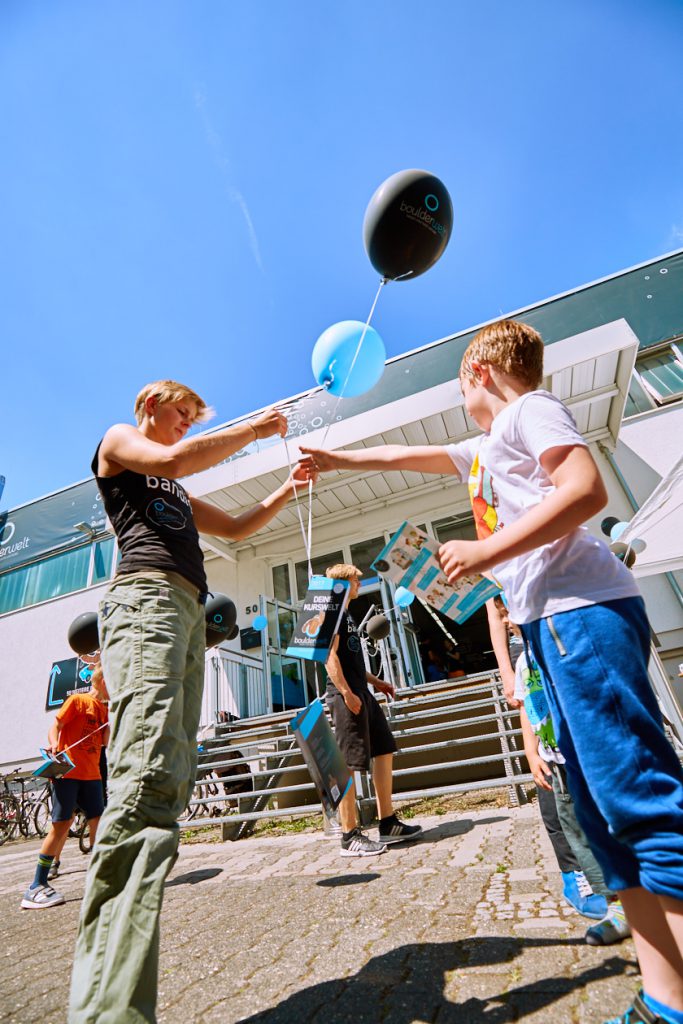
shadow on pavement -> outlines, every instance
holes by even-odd
[[[418,838],[418,842],[435,843],[447,838],[463,835],[469,833],[476,827],[508,820],[509,815],[500,815],[475,820],[466,818],[445,821],[437,826],[425,830]],[[418,817],[416,823],[420,822]],[[408,845],[407,843],[400,846]]]
[[[332,1021],[336,1024],[410,1024],[417,1020],[445,1024],[508,1024],[550,1006],[559,999],[598,980],[621,976],[636,969],[635,963],[618,956],[611,957],[600,964],[577,973],[570,978],[552,976],[513,988],[487,998],[469,998],[455,1003],[443,995],[447,973],[462,971],[461,981],[467,984],[467,969],[512,962],[523,949],[546,947],[551,965],[553,948],[583,945],[583,939],[543,939],[507,937],[483,937],[447,943],[410,944],[373,958],[352,977],[327,981],[296,992],[271,1009],[241,1019],[241,1024],[290,1024],[297,1021]]]
[[[381,874],[376,872],[368,872],[366,873],[350,874],[328,877],[316,882],[316,885],[322,887],[338,887],[364,883],[372,881],[381,877]]]
[[[199,869],[179,875],[166,883],[166,887],[177,886],[187,884],[193,885],[213,878],[222,873],[222,868],[208,868],[206,869]]]

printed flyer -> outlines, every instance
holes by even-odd
[[[437,560],[438,542],[409,522],[404,522],[374,562],[372,566],[380,575],[409,590],[428,604],[457,623],[464,622],[489,599],[500,592],[500,588],[493,582],[478,574],[462,576],[455,584],[449,583]]]

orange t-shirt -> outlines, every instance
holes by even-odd
[[[96,780],[101,778],[99,762],[105,731],[102,727],[108,720],[108,708],[89,693],[77,694],[69,696],[57,714],[57,720],[62,726],[59,736],[59,752],[66,750],[76,766],[62,777],[83,780]]]

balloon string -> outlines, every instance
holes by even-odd
[[[309,480],[309,508],[308,537],[305,528],[296,486],[293,483],[293,487],[296,509],[307,558],[309,581],[312,575],[311,550],[312,514],[312,480]],[[290,455],[286,437],[283,440],[289,468],[290,478],[294,471],[292,461]]]
[[[331,426],[334,421],[339,404],[344,396],[345,391],[360,353],[361,348],[375,310],[382,288],[389,282],[384,276],[381,280],[369,314],[364,326],[349,369],[338,397],[331,414],[330,420],[326,428],[319,446],[321,449],[325,447],[325,442]]]

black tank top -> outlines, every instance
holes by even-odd
[[[338,633],[339,641],[337,648],[337,653],[345,680],[353,692],[357,694],[367,689],[367,678],[360,637],[355,623],[349,613],[343,613]],[[330,679],[328,683],[328,693],[335,693],[339,692]]]
[[[121,555],[116,575],[124,575],[151,570],[172,571],[181,575],[204,594],[208,590],[198,532],[194,523],[189,497],[183,487],[177,481],[155,476],[149,476],[126,470],[113,477],[101,477],[97,475],[99,444],[92,465],[105,508],[116,534]]]

